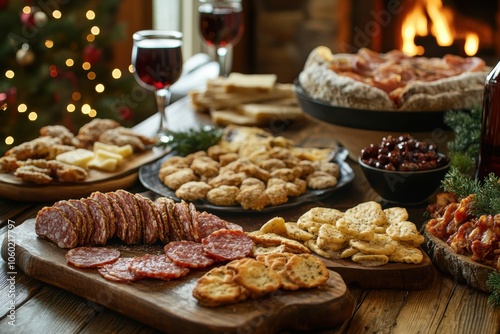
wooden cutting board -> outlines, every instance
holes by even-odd
[[[331,271],[329,280],[324,286],[314,289],[306,289],[295,291],[280,291],[262,298],[217,308],[210,308],[199,306],[191,294],[197,279],[207,271],[192,271],[185,277],[167,282],[155,280],[145,280],[128,284],[124,284],[107,281],[98,274],[96,270],[84,270],[71,267],[66,264],[65,255],[67,251],[59,248],[54,244],[37,237],[34,231],[35,220],[31,219],[9,231],[16,241],[15,264],[29,276],[61,288],[161,330],[173,333],[238,333],[242,332],[263,333],[274,333],[284,330],[316,330],[338,326],[351,316],[354,308],[354,300],[341,277],[338,273]],[[121,251],[124,257],[148,254],[162,253],[162,247],[141,245],[137,246],[113,245]],[[7,234],[2,246],[2,258],[7,259]]]
[[[31,202],[54,201],[62,199],[79,198],[87,196],[94,191],[100,191],[104,192],[129,187],[135,183],[138,177],[138,170],[140,166],[152,162],[168,153],[168,151],[156,148],[144,152],[136,153],[125,159],[115,171],[111,172],[107,172],[94,169],[90,169],[88,177],[84,182],[78,183],[64,183],[56,182],[48,184],[37,184],[29,182],[24,182],[12,174],[8,173],[0,173],[0,197],[21,201]]]

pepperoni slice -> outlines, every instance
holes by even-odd
[[[129,282],[138,280],[138,278],[130,269],[131,264],[134,258],[119,258],[115,263],[107,264],[97,270],[105,279],[117,282]]]
[[[214,263],[214,260],[206,255],[204,252],[202,244],[190,241],[174,241],[176,242],[171,242],[164,247],[164,250],[167,256],[175,263],[179,265],[184,267],[195,268],[203,268],[209,266]]]
[[[246,257],[252,252],[254,244],[251,238],[243,231],[222,229],[214,232],[207,237],[201,240],[205,253],[217,260],[224,261],[228,261]]]
[[[180,266],[176,264],[165,255],[153,255],[147,254],[143,256],[135,258],[132,262],[130,268],[133,274],[141,278],[153,278],[167,280],[184,276],[189,272],[189,268]]]
[[[221,229],[225,229],[226,227],[225,221],[215,215],[205,212],[201,212],[203,213],[198,214],[196,218],[198,223],[199,235],[201,239],[208,237],[212,233],[216,231]]]
[[[115,249],[100,247],[78,247],[76,248],[70,249],[66,255],[67,262],[71,265],[81,268],[92,268],[101,267],[107,264],[117,261],[120,256],[120,252]]]

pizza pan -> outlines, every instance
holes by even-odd
[[[305,113],[319,120],[336,125],[360,129],[384,131],[431,131],[437,128],[448,128],[444,123],[444,115],[445,111],[392,111],[356,109],[340,106],[336,106],[324,101],[310,97],[300,84],[297,79],[294,84],[294,89],[300,105]]]

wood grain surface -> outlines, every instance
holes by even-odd
[[[173,333],[235,333],[249,331],[253,333],[274,333],[284,329],[301,330],[311,330],[332,327],[340,324],[351,315],[354,307],[354,301],[340,275],[331,270],[329,279],[325,285],[314,289],[303,289],[290,292],[281,290],[259,299],[245,301],[237,304],[214,308],[200,306],[191,294],[198,278],[208,270],[193,270],[185,277],[169,281],[151,280],[143,280],[128,284],[124,284],[108,281],[101,277],[97,271],[92,269],[84,270],[67,265],[65,257],[67,250],[59,248],[54,244],[38,237],[34,231],[35,219],[30,219],[11,231],[16,241],[16,255],[17,265],[29,276],[73,293],[161,330]],[[162,254],[162,245],[150,246],[146,245],[128,246],[122,244],[110,245],[119,249],[124,257],[139,256],[146,253],[153,254]],[[7,244],[5,240],[2,246],[2,258],[8,259]],[[298,320],[303,317],[309,320],[305,322]]]

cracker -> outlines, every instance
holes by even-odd
[[[308,211],[299,218],[297,222],[304,221],[310,221],[323,224],[335,224],[337,220],[344,216],[344,213],[336,209],[323,207],[314,207]]]
[[[358,252],[351,256],[352,261],[364,266],[379,266],[384,265],[388,263],[389,259],[387,255],[367,255],[360,252]]]
[[[350,246],[357,249],[364,254],[369,254],[388,255],[395,251],[397,247],[398,243],[385,234],[375,234],[373,239],[369,241],[359,240],[351,240],[349,243]]]
[[[340,251],[326,250],[323,249],[318,246],[315,240],[309,240],[305,242],[305,245],[312,251],[318,255],[319,255],[326,258],[333,259],[339,259],[341,254],[341,252]]]
[[[287,274],[291,281],[301,287],[308,288],[316,287],[325,283],[329,277],[329,272],[325,265],[321,260],[314,256],[309,254],[293,255],[287,262],[286,267]]]
[[[349,258],[355,254],[359,252],[359,250],[353,247],[346,247],[340,254],[340,258],[344,259],[345,258]]]
[[[415,224],[409,221],[401,221],[391,224],[386,230],[386,232],[392,239],[410,244],[414,246],[418,246],[424,242],[424,237],[420,234],[415,225]]]
[[[341,245],[343,245],[348,242],[350,238],[340,232],[336,226],[328,224],[324,224],[319,230],[318,234],[317,243],[320,248],[324,249],[339,250]]]
[[[298,285],[291,281],[289,277],[286,269],[286,265],[288,261],[288,259],[284,257],[280,257],[282,258],[275,258],[273,262],[270,264],[270,268],[276,272],[280,277],[281,283],[281,287],[285,290],[296,290],[300,288]]]
[[[272,246],[285,245],[287,250],[292,250],[298,253],[310,253],[309,249],[299,242],[298,241],[286,238],[274,233],[263,233],[259,231],[261,233],[247,233],[250,237],[255,243],[268,246]]]
[[[389,261],[394,262],[410,263],[417,264],[421,263],[423,260],[423,255],[421,250],[417,248],[413,247],[406,247],[402,245],[398,245],[395,251],[389,255],[388,254]]]
[[[337,227],[340,232],[347,236],[351,238],[355,238],[368,241],[373,239],[375,234],[375,227],[377,226],[371,223],[356,219],[351,221],[348,217],[343,217],[337,221]]]
[[[375,225],[380,226],[386,223],[387,219],[386,215],[383,210],[380,204],[374,201],[367,201],[359,204],[347,210],[346,211],[344,216],[352,221],[359,221],[366,224],[371,224]]]
[[[268,293],[275,291],[281,287],[281,277],[264,263],[254,259],[246,258],[245,259],[235,260],[228,264],[228,267],[232,268],[236,271],[236,275],[234,277],[234,281],[250,291],[250,298],[256,298]]]
[[[242,286],[232,281],[234,273],[233,271],[225,267],[218,267],[211,270],[197,281],[196,285],[193,290],[192,294],[198,301],[202,305],[213,307],[230,304],[237,303],[248,298],[250,292]]]
[[[287,230],[287,228],[285,224],[285,220],[281,217],[274,217],[261,226],[260,231],[264,233],[274,233],[279,235],[286,236],[288,235]]]
[[[263,246],[255,245],[252,252],[253,256],[254,257],[258,257],[256,256],[274,253],[281,253],[286,252],[286,247],[285,245],[273,246]]]
[[[309,232],[298,227],[297,223],[291,222],[286,222],[285,225],[286,225],[287,233],[288,237],[289,237],[295,240],[304,241],[310,240],[316,238],[314,237],[316,236]]]
[[[392,207],[383,210],[386,216],[388,225],[389,224],[391,224],[395,222],[406,221],[409,217],[409,215],[406,209],[401,207]]]

